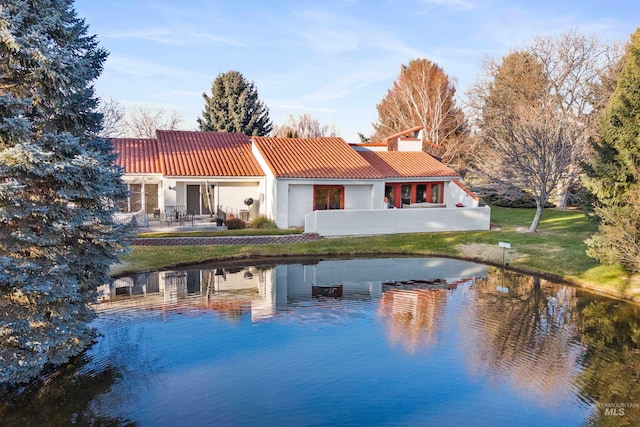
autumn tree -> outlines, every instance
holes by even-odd
[[[314,138],[327,136],[332,137],[337,135],[335,126],[321,125],[320,122],[309,114],[305,113],[297,117],[297,118],[290,114],[287,121],[283,126],[275,126],[270,136],[279,137]]]
[[[205,104],[201,117],[197,119],[200,130],[207,131],[230,132],[239,132],[248,135],[266,136],[271,132],[272,126],[268,109],[258,96],[258,92],[254,82],[247,81],[240,72],[232,70],[218,75],[212,84],[210,96],[203,92]]]
[[[640,271],[640,146],[639,142],[640,132],[640,28],[632,36],[627,48],[624,64],[618,79],[616,88],[607,106],[598,117],[597,138],[593,138],[593,151],[589,161],[585,166],[585,185],[597,197],[599,206],[597,212],[603,220],[600,229],[588,242],[588,255],[607,263],[618,262],[627,269],[634,272]]]
[[[378,121],[372,125],[376,131],[373,140],[382,140],[386,137],[417,126],[423,126],[425,143],[423,149],[449,162],[457,156],[462,147],[461,142],[466,137],[467,129],[464,115],[462,111],[456,104],[455,96],[456,90],[454,84],[438,65],[426,59],[415,59],[410,61],[408,65],[402,65],[399,76],[377,107],[378,115]]]
[[[98,46],[95,36],[88,35],[84,21],[76,16],[72,0],[14,0],[0,5],[0,233],[0,383],[13,384],[27,381],[48,365],[60,364],[82,351],[92,340],[93,332],[88,323],[94,316],[88,304],[95,301],[97,287],[109,282],[110,265],[116,261],[127,237],[114,222],[115,203],[127,196],[120,169],[114,165],[115,155],[109,142],[97,137],[101,129],[101,115],[95,111],[98,103],[92,86],[102,70],[108,53]]]

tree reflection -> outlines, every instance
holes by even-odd
[[[460,316],[461,332],[466,335],[472,371],[487,374],[496,378],[508,378],[515,387],[525,395],[533,395],[550,403],[569,392],[575,365],[583,350],[582,346],[576,345],[573,319],[576,304],[575,289],[564,286],[556,287],[539,278],[512,274],[495,269],[475,288],[476,298],[469,304]]]
[[[398,290],[394,289],[383,293],[381,301],[380,310],[382,317],[388,320],[388,335],[392,344],[400,343],[412,355],[419,348],[425,349],[435,344],[437,332],[440,328],[448,291],[444,289],[409,289]]]
[[[640,377],[640,308],[635,305],[608,300],[603,300],[586,297],[580,304],[580,316],[577,323],[580,340],[588,347],[583,359],[583,369],[578,378],[581,394],[587,402],[597,402],[594,412],[588,421],[588,425],[601,426],[635,426],[640,417]],[[619,404],[626,405],[622,411],[617,407],[613,407],[609,404]]]
[[[89,362],[86,358],[78,358],[75,362],[71,362],[58,370],[54,376],[44,383],[40,381],[33,382],[25,389],[16,389],[0,398],[0,417],[2,426],[49,425],[73,425],[129,426],[135,424],[123,417],[110,417],[96,412],[92,407],[91,403],[95,396],[108,392],[121,376],[116,366],[109,366],[99,372],[88,372],[82,373],[83,369]]]
[[[151,351],[150,338],[144,328],[118,327],[117,322],[110,325],[96,341],[92,347],[48,377],[30,383],[23,388],[16,388],[0,396],[0,426],[47,425],[87,425],[128,426],[136,424],[124,416],[133,407],[137,406],[142,392],[150,387],[151,379],[162,368],[161,355]]]

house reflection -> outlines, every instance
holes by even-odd
[[[176,306],[215,310],[231,318],[237,318],[249,312],[253,321],[270,318],[280,310],[288,310],[293,305],[321,298],[329,302],[333,300],[361,300],[380,299],[387,283],[417,280],[441,279],[465,277],[486,277],[487,266],[458,260],[435,258],[385,258],[381,259],[324,260],[311,263],[263,266],[250,266],[230,269],[218,267],[145,273],[116,279],[111,284],[102,286],[100,303],[95,307],[99,311],[128,307],[143,307],[155,309],[164,309]],[[318,292],[318,287],[336,287],[340,286],[340,294],[329,292]]]

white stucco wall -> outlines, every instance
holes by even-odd
[[[312,210],[313,204],[313,185],[305,184],[292,184],[288,186],[288,226],[293,227],[299,227],[304,226],[304,217],[308,212]]]
[[[373,209],[373,198],[374,190],[373,185],[347,185],[344,190],[344,209],[348,210],[353,209]]]
[[[308,213],[313,211],[313,205],[314,185],[324,185],[331,186],[336,185],[344,187],[344,210],[361,209],[382,209],[384,196],[384,182],[380,180],[324,180],[280,179],[275,181],[275,221],[280,228],[301,227],[305,225],[305,217]],[[380,202],[375,204],[376,200]]]
[[[462,203],[466,207],[479,207],[479,200],[475,199],[454,182],[450,181],[451,182],[446,183],[447,187],[445,194],[445,202],[447,205],[447,207],[454,207],[458,203]]]
[[[456,231],[486,230],[490,229],[490,210],[488,206],[474,208],[427,208],[403,209],[351,210],[314,211],[305,216],[305,232],[314,232],[324,236],[372,235],[421,232]]]

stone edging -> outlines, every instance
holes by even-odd
[[[191,245],[237,245],[260,244],[279,244],[298,243],[319,240],[320,236],[316,233],[302,233],[304,234],[261,236],[238,236],[216,237],[179,237],[157,238],[137,238],[132,240],[131,244],[135,246],[168,246]]]

